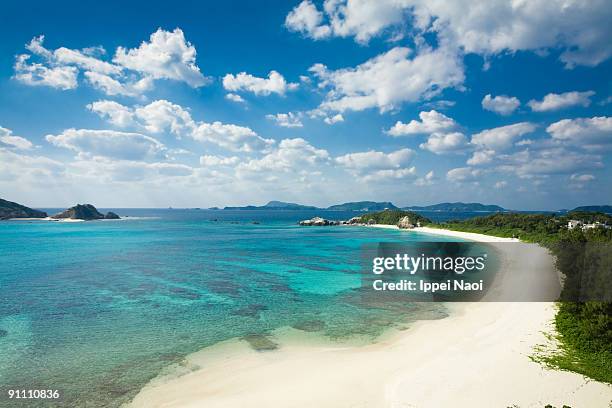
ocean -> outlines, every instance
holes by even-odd
[[[272,332],[287,326],[318,335],[330,342],[375,341],[389,327],[401,328],[414,320],[444,317],[443,305],[396,302],[364,303],[359,295],[360,277],[360,249],[364,244],[382,242],[416,242],[433,240],[429,235],[365,227],[299,227],[296,221],[319,215],[332,219],[349,219],[356,212],[201,210],[105,209],[128,217],[122,220],[69,223],[41,221],[0,221],[0,392],[0,406],[12,406],[5,393],[9,389],[57,389],[61,394],[61,402],[29,401],[27,406],[116,407],[129,400],[149,381],[170,365],[178,363],[188,354],[227,339],[241,338],[260,351],[283,344]],[[447,218],[459,218],[455,212]]]

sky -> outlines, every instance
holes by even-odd
[[[357,200],[391,201],[399,207],[457,201],[497,204],[510,209],[553,210],[591,204],[612,204],[612,123],[612,8],[606,0],[581,1],[563,0],[500,1],[379,0],[172,2],[21,2],[7,0],[0,9],[0,197],[35,207],[63,207],[86,202],[101,207],[202,207],[261,204],[273,199],[322,206]]]

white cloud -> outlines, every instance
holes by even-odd
[[[251,92],[257,95],[269,95],[273,93],[284,95],[287,90],[294,90],[298,87],[298,83],[288,83],[282,75],[276,71],[272,70],[268,75],[268,78],[259,78],[245,72],[242,72],[236,75],[230,74],[226,74],[223,78],[223,85],[226,90],[235,92],[238,91],[246,91]]]
[[[285,21],[285,25],[289,30],[303,33],[315,39],[327,38],[331,33],[331,29],[327,26],[321,24],[323,20],[323,13],[319,12],[311,1],[305,0],[293,9],[287,16]]]
[[[330,117],[326,117],[324,118],[324,122],[329,125],[332,125],[337,123],[344,122],[344,118],[343,115],[338,113],[338,114],[335,115]]]
[[[417,179],[414,183],[417,186],[428,186],[433,184],[436,178],[435,179],[435,174],[433,170],[431,170],[423,177]]]
[[[234,166],[238,164],[241,160],[236,156],[226,157],[210,155],[204,155],[200,157],[200,164],[205,167],[228,166]]]
[[[495,150],[479,150],[474,152],[472,156],[467,162],[468,165],[480,165],[487,164],[492,162],[495,156]]]
[[[32,86],[47,86],[64,90],[75,89],[78,85],[77,80],[78,70],[74,67],[70,66],[48,67],[38,63],[29,64],[27,60],[31,57],[26,54],[21,54],[16,57],[14,68],[15,73],[14,78],[23,83]]]
[[[270,114],[266,115],[266,118],[275,122],[278,126],[291,128],[294,127],[304,127],[300,119],[300,115],[292,112],[287,113],[279,113],[274,115]]]
[[[93,103],[91,110],[106,118],[116,125],[122,123],[129,127],[133,125],[149,132],[158,133],[168,131],[179,137],[186,136],[202,142],[211,143],[231,151],[249,152],[266,150],[274,144],[274,140],[261,138],[252,128],[229,124],[225,124],[218,121],[210,123],[194,120],[189,111],[178,105],[165,100],[156,100],[148,105],[132,108],[113,102],[106,104],[102,109],[99,105],[96,110]],[[122,115],[121,119],[117,116],[111,116],[111,111],[117,115]]]
[[[370,170],[393,169],[398,169],[407,165],[411,162],[415,155],[415,151],[405,148],[387,154],[379,151],[372,151],[352,153],[337,157],[335,161],[342,166],[348,169],[363,171]]]
[[[134,111],[134,115],[145,129],[150,132],[159,133],[167,130],[180,137],[184,132],[188,132],[197,126],[193,120],[189,112],[179,105],[170,102],[166,100],[156,100],[145,106],[137,107]]]
[[[554,140],[565,142],[588,148],[595,147],[612,143],[612,117],[603,117],[567,119],[563,119],[548,126],[546,130],[551,135]]]
[[[84,75],[89,84],[94,88],[101,91],[107,95],[113,96],[118,95],[129,96],[133,97],[138,96],[154,88],[153,79],[148,76],[134,82],[122,82],[108,75],[90,71],[86,71]]]
[[[366,174],[363,177],[363,181],[368,182],[373,181],[392,180],[396,180],[416,177],[416,167],[413,166],[408,168],[394,169],[377,170]]]
[[[570,180],[574,181],[583,182],[589,182],[595,180],[595,176],[594,176],[591,174],[573,174],[570,176]]]
[[[466,182],[477,181],[483,173],[483,171],[479,169],[475,169],[468,167],[463,167],[461,168],[456,168],[452,169],[447,172],[447,179],[452,182]]]
[[[211,123],[199,122],[189,135],[196,140],[215,144],[225,149],[232,151],[250,152],[267,150],[274,144],[274,140],[270,139],[265,139],[257,135],[257,133],[250,128],[231,124],[227,124],[218,121]]]
[[[25,138],[19,136],[13,135],[11,130],[0,126],[0,147],[5,146],[21,150],[27,150],[32,149],[33,145],[30,141]]]
[[[140,96],[145,92],[151,90],[155,79],[169,79],[186,82],[193,87],[199,87],[208,82],[195,63],[196,49],[184,39],[183,32],[179,29],[170,32],[159,29],[150,36],[150,42],[144,42],[137,48],[128,50],[119,46],[111,63],[100,58],[106,53],[103,47],[90,47],[79,50],[62,47],[52,50],[43,47],[44,36],[34,37],[25,48],[33,54],[21,54],[16,57],[14,78],[28,85],[44,85],[64,90],[78,88],[78,72],[82,72],[85,79],[92,87],[108,95]],[[31,56],[37,57],[41,62],[29,63]]]
[[[329,161],[329,155],[326,150],[316,148],[302,138],[282,139],[277,147],[260,159],[253,159],[238,165],[237,169],[240,176],[247,176],[251,173],[256,173],[269,171],[292,172],[297,172],[301,169],[316,166]]]
[[[398,107],[404,102],[413,102],[434,97],[444,89],[461,85],[464,79],[463,63],[457,55],[443,48],[434,50],[427,47],[420,48],[416,54],[409,58],[413,53],[409,48],[395,47],[389,51],[379,55],[354,68],[348,68],[331,71],[321,64],[315,64],[310,69],[320,80],[320,87],[329,89],[324,102],[319,106],[322,110],[343,112],[348,110],[359,111],[371,108],[377,108],[382,112]]]
[[[602,167],[601,157],[597,155],[585,154],[572,150],[561,147],[553,147],[534,150],[528,149],[508,155],[503,155],[496,158],[496,162],[500,163],[497,169],[504,172],[512,171],[520,177],[527,178],[531,178],[535,176],[546,176],[556,174],[568,174],[590,169],[598,168]]]
[[[467,53],[475,53],[487,56],[523,50],[538,51],[545,49],[558,49],[562,51],[560,58],[567,66],[582,65],[594,66],[612,56],[612,44],[609,40],[612,35],[612,29],[609,22],[612,17],[612,10],[606,0],[596,0],[587,2],[559,0],[505,1],[490,1],[476,4],[468,0],[450,2],[443,0],[385,0],[375,1],[341,0],[326,0],[323,5],[323,11],[319,11],[310,1],[304,1],[287,16],[286,25],[290,30],[300,32],[314,39],[319,39],[331,36],[354,37],[356,41],[363,43],[376,36],[386,33],[393,37],[405,30],[404,26],[410,26],[417,39],[424,34],[435,33],[439,43]]]
[[[78,153],[124,160],[142,160],[150,158],[157,158],[164,157],[165,146],[154,138],[136,133],[130,133],[107,130],[68,129],[57,135],[47,135],[46,140],[50,143],[56,146],[69,149]]]
[[[509,184],[505,181],[499,181],[495,183],[494,186],[495,189],[503,189],[508,186],[506,185]]]
[[[434,110],[428,112],[426,111],[419,112],[420,121],[416,120],[412,120],[407,124],[400,121],[397,121],[393,127],[386,132],[392,136],[400,136],[418,134],[425,134],[437,132],[444,132],[449,131],[457,127],[457,123],[452,119],[445,115]]]
[[[428,138],[427,142],[420,144],[420,148],[436,154],[453,153],[457,153],[463,151],[467,148],[468,142],[464,134],[459,132],[454,132],[450,133],[432,133]]]
[[[314,39],[321,39],[333,36],[347,37],[352,36],[360,43],[365,43],[388,27],[400,24],[403,19],[403,12],[408,2],[404,1],[396,1],[380,0],[375,2],[367,1],[346,1],[328,0],[324,4],[325,17],[310,0],[305,0],[293,9],[286,18],[285,24],[290,31],[296,31]],[[324,17],[328,18],[328,23],[324,23]]]
[[[99,100],[86,106],[89,110],[97,114],[102,118],[107,119],[112,124],[121,127],[127,127],[134,124],[134,114],[129,108],[114,101],[106,100]]]
[[[226,99],[237,103],[243,103],[247,102],[239,95],[234,93],[229,93],[225,95],[225,97]]]
[[[177,28],[171,32],[160,29],[151,34],[148,42],[144,41],[138,48],[128,49],[119,46],[112,61],[118,65],[156,79],[169,79],[185,82],[195,88],[206,84],[210,81],[201,73],[199,68],[196,64],[196,48],[186,40],[182,30]]]
[[[595,91],[588,91],[582,92],[574,91],[560,94],[550,93],[545,96],[542,101],[530,100],[528,103],[532,111],[541,112],[558,110],[574,106],[588,107],[591,102],[590,97],[594,95]]]
[[[497,151],[509,148],[519,138],[524,135],[532,132],[536,129],[535,125],[528,122],[521,122],[514,124],[495,128],[482,131],[472,136],[471,143],[482,148],[492,149]]]
[[[487,94],[482,101],[482,107],[486,110],[492,111],[497,113],[501,115],[509,115],[515,111],[520,105],[519,99],[515,97],[511,97],[503,95],[492,97],[491,94]]]

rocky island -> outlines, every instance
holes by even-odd
[[[6,220],[14,218],[43,218],[47,217],[47,213],[43,212],[44,211],[35,210],[17,203],[1,199],[0,200],[0,220]]]
[[[431,220],[414,212],[395,209],[387,209],[383,211],[368,213],[361,216],[354,217],[348,220],[329,220],[319,217],[315,217],[311,219],[300,221],[298,224],[302,226],[322,226],[345,225],[374,225],[378,224],[391,225],[395,225],[401,229],[410,229],[431,223]]]
[[[77,205],[55,215],[51,216],[51,218],[56,219],[64,219],[87,220],[114,219],[121,219],[118,215],[112,212],[109,212],[105,215],[99,212],[93,205],[89,204],[77,204]]]

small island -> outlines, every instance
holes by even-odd
[[[121,219],[118,215],[112,212],[109,212],[105,215],[99,212],[93,205],[89,204],[77,204],[77,205],[67,209],[64,211],[55,215],[51,216],[52,219],[64,219],[83,220],[87,221],[89,220],[112,219]]]
[[[0,220],[6,220],[16,218],[47,218],[47,213],[42,211],[36,210],[30,208],[17,203],[1,199],[0,200]]]

